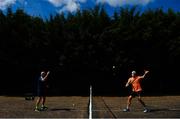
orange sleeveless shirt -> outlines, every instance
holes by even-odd
[[[142,80],[141,76],[135,76],[137,77],[132,77],[130,78],[132,85],[132,91],[137,92],[142,91],[142,89],[140,83],[141,78]]]

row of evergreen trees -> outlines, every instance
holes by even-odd
[[[97,6],[95,8],[76,12],[75,14],[69,13],[66,15],[62,14],[58,14],[47,19],[31,16],[25,13],[23,10],[19,9],[14,12],[9,8],[6,13],[0,10],[0,34],[1,38],[0,43],[0,64],[2,68],[15,69],[15,72],[36,71],[45,67],[57,73],[62,72],[97,72],[112,73],[112,67],[116,66],[115,70],[116,76],[121,71],[135,68],[152,70],[157,80],[161,82],[159,78],[165,73],[168,73],[176,77],[174,68],[179,68],[180,64],[180,13],[169,9],[166,13],[162,9],[150,10],[150,9],[144,12],[138,11],[136,7],[130,8],[122,8],[118,11],[114,12],[114,16],[109,16],[103,7]],[[174,83],[178,81],[174,79],[165,79],[166,82],[170,81]],[[33,78],[31,76],[29,80]]]

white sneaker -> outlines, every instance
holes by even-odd
[[[34,111],[39,112],[40,112],[40,109],[36,108],[35,107]]]
[[[122,112],[129,112],[131,110],[126,108],[122,110],[124,111]]]
[[[43,111],[47,110],[49,108],[46,106],[42,106],[40,109]]]
[[[143,109],[145,110],[142,112],[146,113],[150,110],[146,109]]]

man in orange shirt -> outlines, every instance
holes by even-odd
[[[129,78],[128,81],[125,86],[128,87],[131,83],[132,88],[132,92],[128,98],[127,103],[127,107],[122,111],[126,112],[131,110],[129,108],[131,104],[131,102],[133,97],[138,96],[138,101],[142,104],[144,108],[144,112],[148,112],[148,109],[147,109],[145,104],[142,100],[140,95],[142,91],[141,85],[140,82],[145,76],[149,71],[145,71],[144,74],[145,75],[139,76],[136,75],[136,71],[132,71],[132,77]]]

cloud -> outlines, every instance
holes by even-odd
[[[3,10],[12,5],[15,4],[16,0],[0,0],[0,9]]]
[[[85,0],[48,0],[48,2],[49,2],[55,6],[56,7],[60,9],[57,11],[61,12],[65,12],[66,11],[71,12],[78,11],[76,10],[80,9],[81,4],[79,3],[84,3],[87,1]]]
[[[98,4],[102,3],[102,4],[106,3],[113,7],[116,7],[126,5],[143,5],[144,6],[151,2],[155,1],[153,0],[96,0],[97,5]]]
[[[59,7],[63,5],[64,1],[65,0],[47,0],[56,7]]]

